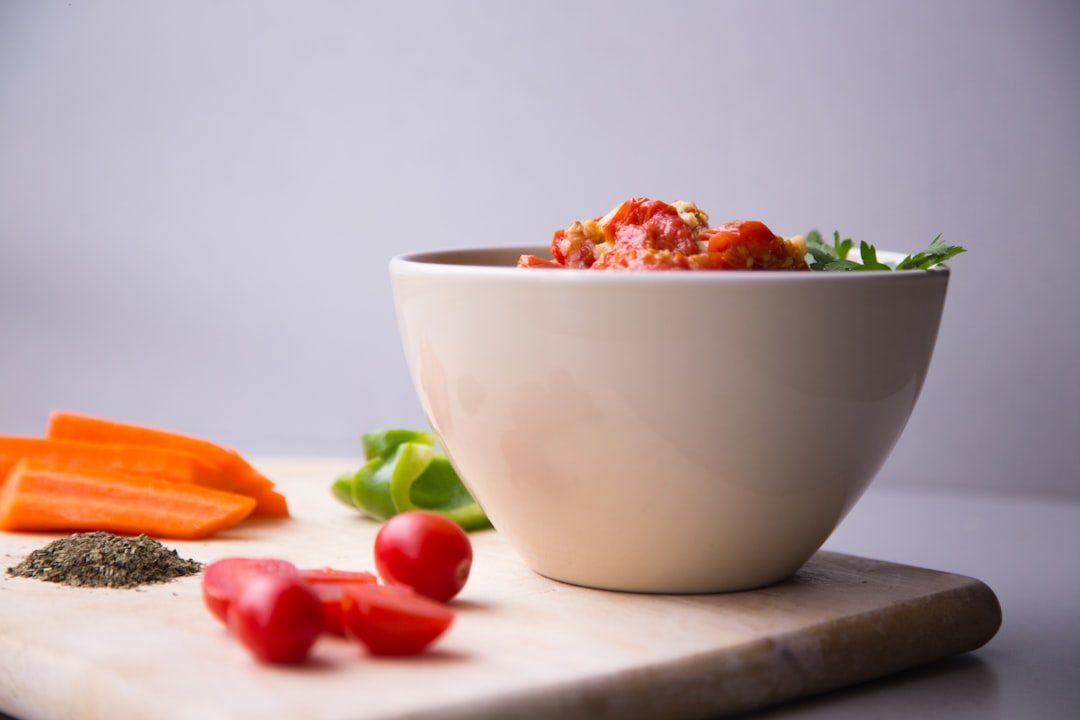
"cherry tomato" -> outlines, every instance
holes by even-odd
[[[454,614],[446,605],[419,594],[406,586],[356,585],[346,589],[343,604],[345,629],[348,635],[360,641],[374,655],[411,655],[420,653],[446,631],[453,622]]]
[[[410,511],[393,516],[384,523],[377,534],[374,544],[374,560],[379,577],[387,584],[404,585],[410,587],[420,594],[444,603],[456,596],[465,585],[471,569],[473,553],[468,535],[457,523],[443,515],[426,511]]]
[[[323,631],[340,636],[345,636],[343,620],[343,599],[346,588],[359,584],[377,584],[377,578],[373,573],[362,571],[345,571],[328,568],[319,569],[300,569],[299,574],[300,579],[307,583],[320,599],[323,611]]]
[[[322,605],[314,591],[297,577],[270,573],[257,575],[244,583],[229,606],[228,615],[229,630],[254,657],[263,662],[279,664],[297,664],[304,661],[323,627]]]
[[[232,557],[212,562],[204,569],[202,577],[202,592],[204,603],[211,613],[223,623],[227,622],[229,604],[243,585],[258,574],[272,574],[290,576],[297,576],[298,570],[294,564],[285,560],[273,558],[254,558]]]

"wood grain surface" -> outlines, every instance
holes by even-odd
[[[300,668],[267,667],[254,662],[202,607],[198,576],[134,590],[72,588],[4,574],[0,583],[0,710],[23,720],[116,718],[218,720],[347,720],[400,717],[476,718],[683,718],[714,717],[772,705],[871,679],[977,648],[993,638],[1002,620],[995,593],[975,578],[821,551],[791,580],[761,590],[721,595],[658,596],[607,592],[561,584],[532,573],[494,530],[472,535],[477,558],[468,586],[453,603],[458,618],[449,632],[429,653],[415,658],[373,659],[348,640],[320,638],[310,663]],[[167,543],[182,555],[206,562],[233,555],[285,557],[303,566],[372,569],[371,544],[378,526],[337,503],[328,492],[330,481],[354,464],[338,460],[265,460],[259,467],[277,481],[291,502],[294,518],[284,521],[249,521],[209,541]],[[57,536],[0,533],[0,561],[6,569]]]

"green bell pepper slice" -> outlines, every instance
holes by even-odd
[[[392,499],[400,512],[412,510],[434,510],[448,516],[468,531],[491,527],[490,521],[466,488],[447,457],[426,446],[410,444],[414,451],[411,459],[402,458],[390,486]],[[429,454],[430,458],[424,466],[425,454]],[[423,470],[415,474],[422,465]]]
[[[468,531],[492,527],[489,519],[461,481],[448,458],[434,447],[437,438],[429,432],[395,429],[363,434],[362,440],[367,462],[355,473],[343,475],[332,484],[331,491],[335,498],[377,520],[384,521],[395,514],[412,510],[434,511],[449,517]]]
[[[427,432],[404,429],[391,429],[387,430],[364,433],[361,437],[365,460],[370,460],[387,457],[392,454],[397,447],[404,443],[419,443],[433,447],[437,441],[436,435]]]

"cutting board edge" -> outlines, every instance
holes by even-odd
[[[448,720],[497,720],[511,716],[518,720],[558,717],[562,720],[613,718],[626,720],[662,717],[673,720],[737,715],[809,698],[878,679],[977,650],[994,638],[1002,622],[1000,602],[991,588],[983,581],[960,574],[926,571],[956,579],[960,584],[947,590],[915,598],[901,605],[851,616],[812,631],[808,639],[801,630],[752,640],[738,647],[567,684],[563,693],[556,686],[494,697],[479,705],[475,700],[457,707],[442,707],[437,717]],[[872,661],[863,666],[807,672],[807,664],[851,662],[852,650],[874,637],[864,626],[867,615],[881,615],[871,626],[880,631],[876,634],[910,639],[900,654],[872,653]],[[899,632],[894,627],[923,612],[931,604],[946,617],[974,618],[974,622],[959,623],[918,621],[916,633]],[[830,642],[825,632],[841,625],[860,631],[843,642]],[[718,701],[715,684],[723,684],[726,674],[737,682]],[[745,676],[755,674],[765,680],[747,692]],[[751,666],[731,673],[732,654]],[[701,662],[716,664],[711,674],[701,673]],[[668,688],[663,698],[657,699],[655,689],[658,684]],[[777,656],[783,657],[781,670],[777,671]],[[929,636],[934,643],[916,642]],[[890,563],[903,568],[926,569]]]

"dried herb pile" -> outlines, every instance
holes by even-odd
[[[79,587],[132,588],[142,585],[167,582],[177,578],[199,573],[203,566],[200,562],[179,557],[178,553],[146,535],[123,537],[104,532],[75,533],[52,542],[40,549],[33,551],[19,564],[6,570],[9,575],[36,579]]]

